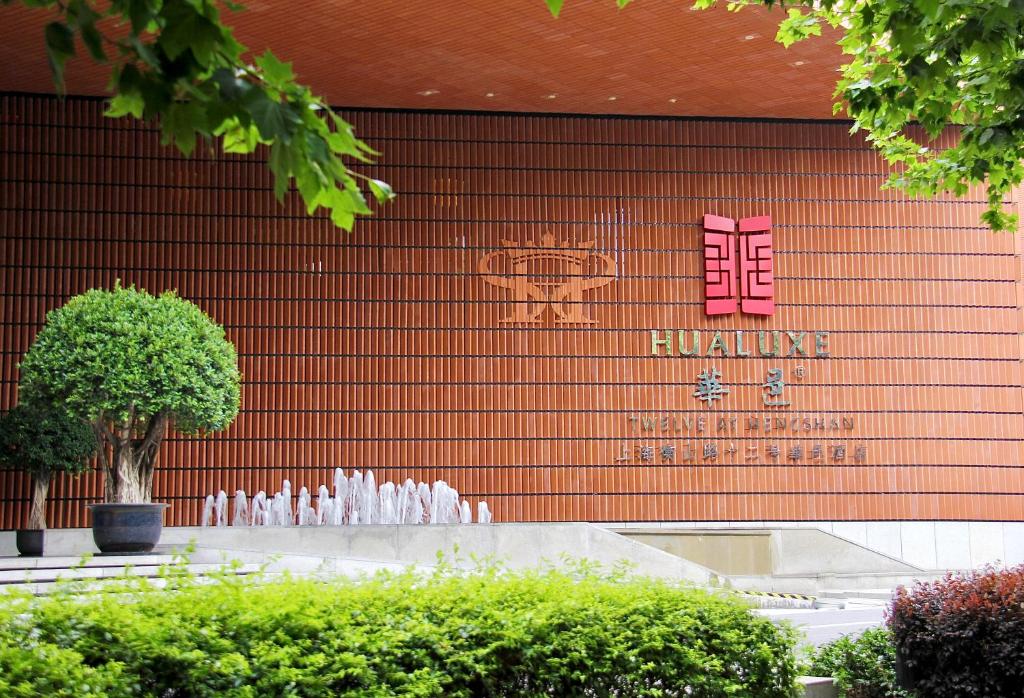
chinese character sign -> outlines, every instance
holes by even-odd
[[[763,396],[763,401],[765,406],[786,406],[791,403],[781,397],[785,386],[783,375],[783,370],[779,368],[768,369],[767,380],[761,387],[767,389]]]
[[[732,219],[711,215],[704,215],[705,280],[705,294],[706,314],[711,315],[731,314],[737,307],[737,277],[735,235],[735,223]]]
[[[721,374],[716,368],[711,368],[710,371],[706,370],[701,372],[698,376],[696,389],[693,396],[709,405],[713,405],[715,400],[720,400],[731,391],[721,384]]]
[[[704,221],[705,275],[705,306],[707,315],[730,314],[740,307],[744,313],[769,316],[774,314],[774,291],[771,216],[763,216],[739,219],[738,232],[735,220],[706,213]]]
[[[774,313],[772,238],[770,216],[751,217],[739,220],[740,282],[741,308],[743,313],[770,316]]]

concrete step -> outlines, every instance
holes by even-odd
[[[129,555],[97,556],[86,558],[67,556],[21,557],[0,557],[0,590],[29,592],[36,595],[52,593],[68,582],[78,583],[82,591],[104,588],[104,583],[117,578],[146,578],[154,588],[162,588],[167,582],[161,575],[171,563],[177,563],[181,559],[167,554],[150,554],[146,555]],[[183,568],[200,580],[209,579],[209,575],[228,569],[226,561],[208,561],[186,563]],[[234,574],[247,575],[259,572],[263,567],[255,562],[243,562],[239,566],[230,570]]]
[[[137,566],[153,566],[172,563],[174,556],[167,554],[145,554],[143,555],[99,555],[84,557],[64,556],[16,557],[0,557],[0,571],[9,570],[34,569],[66,569],[74,567],[93,568],[118,568],[123,569],[126,565]]]
[[[191,544],[198,555],[203,549],[222,549],[266,556],[285,554],[319,558],[356,559],[404,567],[437,565],[438,553],[444,555],[447,562],[461,568],[476,568],[480,559],[492,559],[510,569],[532,568],[545,561],[559,561],[563,556],[580,557],[610,567],[628,560],[638,573],[670,579],[686,580],[698,584],[722,585],[727,581],[712,571],[679,557],[625,538],[603,528],[585,523],[515,523],[517,524],[400,526],[395,525],[280,527],[164,527],[161,538],[163,550],[182,549]],[[51,553],[69,555],[94,549],[91,529],[55,529],[47,533],[46,547]],[[0,552],[13,549],[13,533],[0,533]]]
[[[167,554],[136,556],[98,556],[88,559],[69,556],[54,556],[38,558],[8,557],[0,558],[0,592],[18,590],[36,595],[52,593],[58,589],[58,583],[76,582],[76,591],[102,590],[105,582],[127,575],[133,578],[147,578],[153,588],[162,588],[167,582],[159,574],[167,565],[182,559]],[[246,575],[262,572],[265,580],[272,579],[286,572],[291,575],[329,578],[339,576],[355,577],[370,576],[382,571],[401,572],[411,567],[427,575],[434,567],[394,562],[308,555],[295,555],[221,549],[201,549],[194,552],[184,568],[201,582],[213,580],[208,576],[222,570],[230,570],[233,574]],[[232,560],[238,567],[229,568]]]
[[[890,589],[824,589],[818,593],[815,607],[819,608],[830,607],[850,609],[884,607],[891,602],[894,592]]]
[[[817,597],[813,603],[813,608],[818,609],[834,609],[839,610],[845,608],[846,602],[845,598],[829,597]]]
[[[846,599],[845,608],[849,609],[860,608],[865,608],[884,607],[888,606],[889,601],[875,598],[868,598],[850,597]]]
[[[911,586],[918,581],[931,581],[942,577],[942,573],[934,572],[925,572],[912,575],[894,575],[885,573],[835,574],[803,575],[780,574],[752,577],[734,576],[730,579],[735,588],[783,592],[820,596],[823,589],[841,589],[849,592],[850,596],[869,598],[875,595],[881,589],[894,589],[898,586]]]
[[[126,567],[92,567],[56,568],[52,567],[0,570],[0,587],[27,582],[54,582],[59,579],[68,580],[105,579],[127,576],[136,577],[158,577],[166,567],[162,565],[139,565]],[[193,563],[185,566],[186,571],[198,576],[204,576],[224,569],[224,565],[208,563]],[[237,574],[249,574],[259,571],[260,566],[252,563],[243,565],[231,571]]]
[[[884,601],[890,601],[893,597],[895,593],[893,589],[822,589],[817,596],[821,597],[825,597],[848,598],[855,597],[863,599],[872,599]]]
[[[54,581],[28,580],[18,583],[0,585],[0,593],[11,592],[25,592],[37,596],[51,594],[67,586],[67,580],[62,578],[61,582]],[[92,579],[75,579],[74,593],[98,592],[107,591],[117,593],[121,591],[116,586],[112,588],[109,583],[112,580],[108,578]],[[171,580],[161,577],[144,577],[149,588],[156,590],[165,588]],[[214,583],[214,578],[199,575],[193,578],[194,582],[198,584],[205,584]],[[275,574],[269,574],[266,578],[273,578],[281,575]]]

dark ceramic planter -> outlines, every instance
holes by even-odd
[[[87,506],[92,512],[92,523],[94,542],[103,554],[149,553],[159,541],[162,528],[163,512],[170,505],[153,503],[135,504],[102,503]]]
[[[18,551],[21,556],[42,556],[44,551],[44,544],[45,530],[37,529],[20,529],[16,531],[16,546]]]

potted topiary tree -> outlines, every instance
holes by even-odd
[[[46,524],[46,500],[52,478],[56,473],[80,474],[88,468],[88,462],[96,450],[95,438],[89,426],[56,407],[22,402],[0,418],[0,466],[24,471],[32,477],[32,493],[28,527],[16,530],[16,543],[20,554],[27,556],[43,555]]]
[[[235,349],[225,336],[224,330],[193,304],[168,291],[157,296],[117,283],[112,291],[94,289],[75,297],[47,315],[46,323],[20,365],[22,399],[64,405],[68,413],[91,424],[104,474],[105,503],[92,505],[94,539],[102,552],[147,552],[159,541],[165,504],[151,504],[153,474],[162,439],[170,426],[187,435],[227,428],[237,414],[240,401],[240,380]]]

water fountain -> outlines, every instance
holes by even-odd
[[[261,490],[253,497],[251,504],[251,511],[250,526],[266,526],[270,524],[270,514],[267,501],[266,493]],[[244,497],[244,491],[240,490],[239,491]]]
[[[227,495],[224,490],[220,490],[217,495],[215,501],[215,525],[219,527],[226,526],[227,524],[227,519],[226,515],[227,511]]]
[[[235,494],[234,503],[234,515],[232,521],[232,526],[246,526],[250,524],[249,506],[244,490],[237,490]]]
[[[285,481],[286,485],[284,489],[289,495],[289,499],[287,503],[282,492],[276,492],[270,504],[270,510],[269,525],[274,526],[290,526],[294,523],[291,514],[290,490],[287,486],[287,481]]]
[[[207,527],[211,525],[215,507],[215,500],[214,495],[207,495],[205,499],[202,516],[202,526]]]
[[[377,487],[373,472],[354,470],[351,477],[346,477],[342,468],[336,468],[333,479],[333,498],[327,485],[319,485],[315,500],[306,486],[301,487],[293,510],[291,482],[283,480],[282,489],[269,499],[262,489],[249,502],[243,489],[235,492],[232,526],[333,526],[371,524],[438,524],[473,523],[473,511],[469,502],[460,498],[459,492],[440,479],[431,486],[408,479],[400,486],[388,481]],[[228,495],[222,490],[215,496],[205,497],[202,518],[202,526],[227,526]],[[486,502],[482,501],[477,504],[477,523],[490,523],[493,518]]]
[[[318,517],[316,510],[311,506],[311,498],[307,487],[303,486],[300,490],[298,498],[297,516],[299,526],[317,525]]]
[[[492,515],[485,500],[478,503],[478,517],[477,519],[478,523],[487,524],[491,523],[492,519]]]
[[[334,503],[330,496],[330,492],[324,484],[319,486],[317,498],[317,526],[329,525],[333,516]]]

